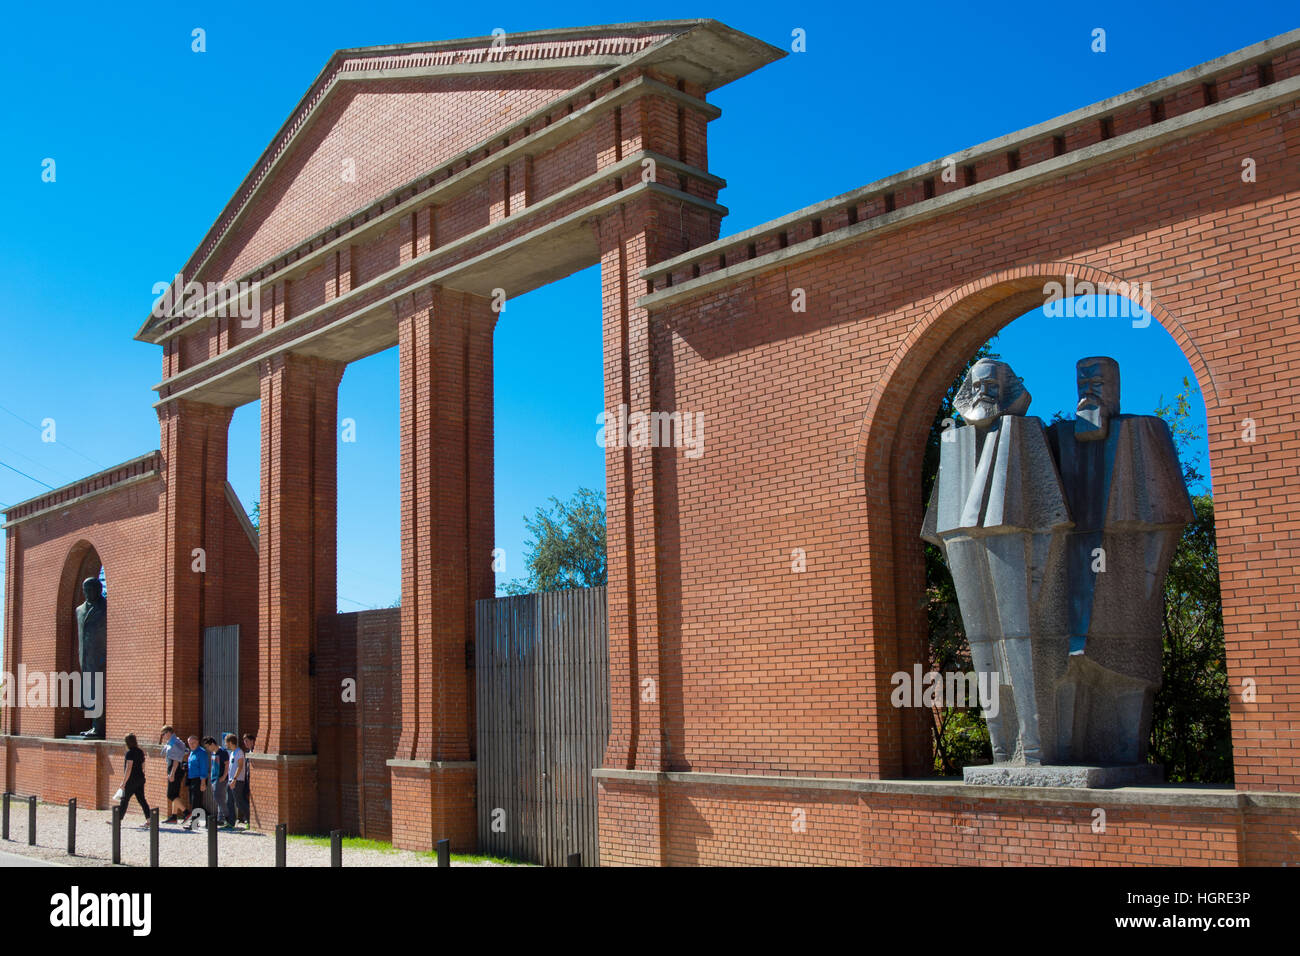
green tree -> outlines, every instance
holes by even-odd
[[[1200,433],[1190,415],[1196,388],[1184,377],[1181,389],[1168,405],[1162,400],[1155,412],[1170,425],[1188,486],[1195,491],[1192,497],[1195,518],[1184,531],[1170,567],[1165,589],[1163,649],[1163,686],[1155,697],[1150,751],[1152,760],[1165,766],[1166,779],[1172,782],[1232,783],[1233,779],[1229,691],[1218,569],[1213,500],[1200,469]]]
[[[604,493],[580,487],[566,503],[553,497],[549,499],[551,507],[538,507],[534,518],[524,517],[525,526],[531,537],[526,558],[528,577],[508,582],[503,589],[506,594],[513,595],[604,585],[606,578],[606,521]]]

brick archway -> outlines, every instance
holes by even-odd
[[[68,673],[77,672],[80,668],[74,610],[82,602],[81,585],[87,577],[96,577],[105,566],[99,550],[88,540],[80,539],[69,550],[60,577],[54,611],[56,615],[55,632],[57,636],[55,666],[56,671]],[[55,736],[82,732],[91,726],[91,722],[78,708],[58,707],[55,719]]]
[[[1176,316],[1153,297],[1147,302],[1128,290],[1139,290],[1143,277],[1123,277],[1080,263],[1057,261],[1009,268],[953,289],[935,303],[902,340],[880,376],[868,402],[856,452],[860,479],[865,483],[870,500],[887,501],[889,506],[866,509],[870,565],[883,571],[890,586],[873,589],[873,619],[897,639],[875,643],[876,711],[883,729],[882,754],[885,764],[908,776],[925,772],[929,755],[928,729],[919,711],[901,715],[889,705],[889,675],[925,659],[926,624],[923,601],[923,545],[917,533],[923,512],[919,495],[925,439],[942,396],[971,355],[1004,326],[1044,303],[1047,283],[1089,283],[1098,294],[1113,291],[1141,305],[1174,338],[1188,361],[1203,393],[1211,422],[1222,399],[1220,387],[1194,338]]]

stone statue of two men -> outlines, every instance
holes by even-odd
[[[1088,357],[1077,362],[1078,403],[1075,418],[1045,428],[1040,418],[1025,416],[1031,397],[1007,363],[986,358],[973,365],[954,402],[966,424],[945,430],[941,441],[939,470],[921,536],[941,548],[952,574],[976,672],[996,676],[999,705],[988,723],[995,765],[1014,767],[1061,764],[1128,766],[1145,764],[1154,696],[1161,683],[1163,582],[1183,528],[1194,516],[1169,428],[1159,417],[1120,414],[1118,364],[1109,357]]]

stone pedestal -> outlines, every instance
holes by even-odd
[[[1155,764],[1111,765],[1035,765],[1021,766],[993,764],[967,767],[962,771],[965,784],[988,786],[1052,787],[1090,789],[1156,785],[1164,782],[1163,767]]]

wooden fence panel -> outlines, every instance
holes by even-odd
[[[552,865],[564,865],[570,853],[581,852],[584,865],[598,865],[598,830],[595,783],[590,772],[601,764],[609,729],[606,589],[598,587],[477,601],[476,614],[478,832],[480,851]]]

